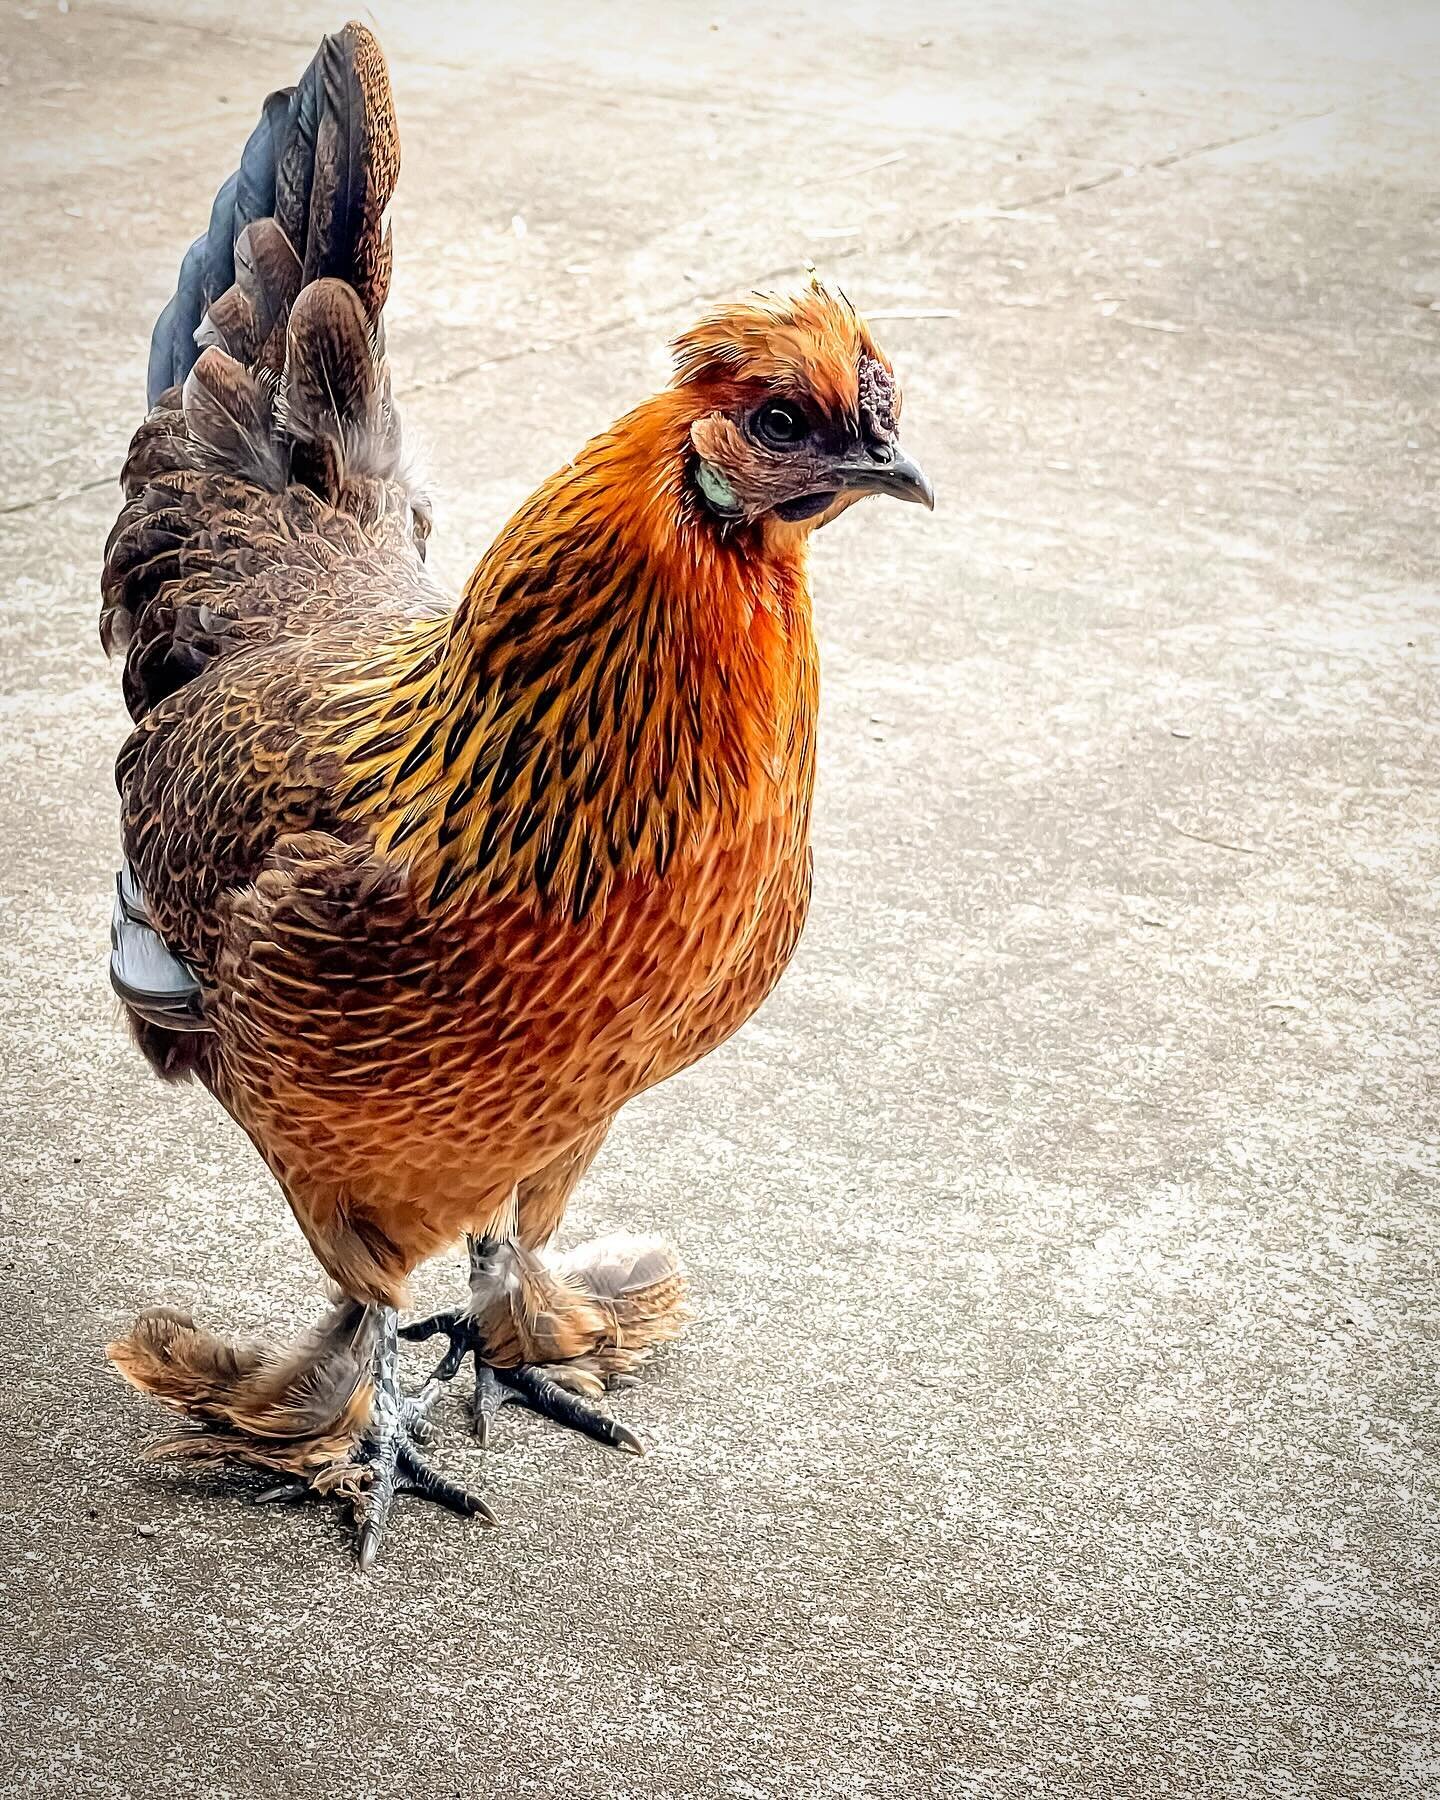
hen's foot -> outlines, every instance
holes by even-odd
[[[440,1313],[402,1329],[399,1335],[410,1342],[422,1342],[442,1333],[449,1338],[449,1347],[425,1386],[427,1391],[437,1383],[451,1381],[459,1372],[468,1354],[474,1358],[476,1377],[471,1410],[472,1430],[482,1446],[488,1444],[493,1422],[503,1404],[518,1402],[557,1424],[589,1436],[603,1445],[633,1454],[643,1454],[645,1444],[633,1430],[613,1419],[593,1402],[568,1390],[538,1366],[527,1364],[502,1369],[486,1362],[477,1319],[463,1309]]]
[[[296,1478],[269,1489],[257,1497],[257,1504],[302,1497],[312,1492],[339,1494],[348,1499],[357,1530],[356,1559],[362,1574],[371,1571],[378,1556],[397,1495],[416,1494],[463,1516],[478,1517],[489,1526],[498,1522],[483,1499],[432,1466],[422,1452],[434,1442],[435,1430],[427,1414],[440,1390],[435,1380],[428,1381],[417,1396],[406,1395],[398,1385],[397,1316],[387,1308],[379,1319],[373,1378],[374,1396],[370,1423],[348,1464],[328,1468],[315,1479]]]

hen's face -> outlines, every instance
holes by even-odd
[[[815,284],[794,299],[751,303],[714,315],[677,343],[677,386],[693,392],[697,412],[690,429],[694,486],[704,507],[721,522],[758,521],[809,532],[867,494],[884,494],[934,507],[932,485],[897,440],[902,397],[889,364],[848,302]]]

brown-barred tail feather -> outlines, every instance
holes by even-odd
[[[398,137],[387,71],[369,29],[354,23],[324,41],[296,88],[272,94],[233,174],[216,196],[208,231],[192,245],[182,264],[177,290],[154,327],[148,386],[150,416],[135,439],[121,477],[127,500],[109,540],[102,584],[101,637],[107,650],[125,653],[123,693],[136,720],[223,655],[275,626],[278,608],[237,581],[236,555],[245,531],[280,530],[291,542],[331,534],[345,546],[346,519],[365,528],[392,516],[421,553],[430,527],[428,505],[403,477],[399,419],[391,400],[382,313],[390,280],[391,246],[386,210],[400,169]]]

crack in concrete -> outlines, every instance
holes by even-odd
[[[83,483],[68,485],[60,489],[26,499],[0,504],[0,517],[22,514],[46,505],[62,503],[88,492],[119,484],[118,469],[115,473],[98,477]]]
[[[1362,105],[1379,96],[1371,95],[1294,115],[1248,131],[1190,146],[1131,165],[1122,166],[1098,176],[1071,183],[1026,201],[1008,202],[996,209],[1003,213],[1024,210],[1032,206],[1050,204],[1124,180],[1172,167],[1201,156],[1267,137],[1304,123],[1333,116],[1353,105]]]

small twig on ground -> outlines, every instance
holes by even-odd
[[[1196,833],[1179,826],[1173,819],[1165,817],[1164,822],[1180,835],[1195,841],[1237,853],[1254,856],[1264,854],[1261,850],[1254,847],[1246,846]]]
[[[950,319],[962,317],[961,309],[947,308],[896,307],[879,309],[871,308],[866,310],[866,319],[872,321],[896,321]]]
[[[796,179],[794,185],[797,189],[839,181],[895,164],[906,159],[908,153],[902,149],[875,159],[849,166],[833,172],[828,171],[815,176]]]

